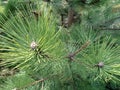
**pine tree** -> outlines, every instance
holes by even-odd
[[[10,10],[11,6],[4,11],[4,15],[1,15],[0,20],[0,71],[0,90],[111,90],[120,89],[120,40],[118,35],[120,31],[119,18],[119,5],[120,1],[118,0],[72,0],[45,0],[41,1],[37,0],[31,0],[31,4],[26,6],[23,2],[21,4],[14,6],[13,1],[11,5],[15,10]],[[5,13],[9,11],[9,15]],[[20,3],[19,0],[15,3]]]

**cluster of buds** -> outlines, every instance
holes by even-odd
[[[96,65],[101,68],[104,66],[104,63],[102,62],[100,62]]]
[[[95,66],[99,68],[103,68],[104,67],[104,63],[103,62],[99,62],[99,63],[95,65]]]
[[[30,45],[30,48],[34,50],[35,49],[36,49],[38,45],[37,44],[35,41],[32,41]]]

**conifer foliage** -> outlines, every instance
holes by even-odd
[[[9,0],[9,1],[4,12],[0,17],[0,90],[120,90],[120,46],[119,42],[120,38],[117,36],[116,31],[120,33],[120,29],[119,18],[119,0],[86,0],[45,0],[41,1],[37,0],[29,0],[24,2],[23,0],[17,0],[15,5],[14,2],[16,0]],[[14,7],[13,10],[10,8]]]

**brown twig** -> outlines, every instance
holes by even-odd
[[[16,88],[15,90],[21,90],[28,87],[32,86],[41,82],[45,82],[44,81],[50,78],[52,78],[58,75],[52,75],[52,76],[42,79],[38,80],[26,85],[25,86],[20,88]]]
[[[68,27],[70,27],[74,21],[74,14],[75,12],[71,7],[68,11],[68,20],[67,24],[68,22]]]
[[[68,58],[69,58],[70,61],[73,61],[74,56],[75,56],[81,51],[87,47],[90,43],[90,41],[88,41],[84,44],[77,50],[73,53],[72,53],[65,57]]]
[[[75,51],[74,54],[75,56],[77,54],[84,49],[90,44],[90,41],[87,41],[86,43],[81,46],[81,48]]]
[[[42,82],[46,80],[48,78],[44,79],[41,79],[37,81],[31,83],[21,88],[17,88],[16,90],[21,90],[30,86],[32,86],[40,82]]]

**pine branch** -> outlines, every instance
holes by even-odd
[[[71,70],[72,66],[70,61],[68,64],[70,70],[72,82],[73,84],[72,83],[73,90],[76,90],[74,76],[73,78],[74,74],[73,76],[73,71]]]
[[[66,27],[64,28],[69,28],[74,22],[75,18],[74,17],[75,12],[71,7],[68,11],[68,15],[65,21],[64,14],[61,14],[61,18],[62,26]]]
[[[104,22],[104,26],[106,23],[113,23],[115,20],[120,19],[120,15],[119,17],[116,17]]]
[[[72,70],[71,71],[71,67],[72,69],[71,60],[72,62],[74,57],[75,56],[81,51],[87,47],[90,43],[90,41],[88,41],[84,44],[77,50],[73,53],[68,55],[67,58],[71,61],[69,63],[69,67],[71,72],[71,77],[73,84],[72,83],[73,90],[77,90],[75,85],[74,74]]]
[[[97,28],[95,29],[106,30],[120,30],[120,28]]]
[[[21,90],[28,87],[35,85],[41,82],[45,82],[44,81],[54,77],[59,75],[52,75],[52,76],[44,78],[45,79],[40,79],[29,84],[24,86],[24,87],[14,89],[17,90]]]
[[[75,13],[73,9],[71,7],[70,10],[68,12],[68,27],[70,27],[74,21],[74,13]]]
[[[107,21],[108,20],[105,21],[101,24],[95,27],[95,29],[101,29],[106,30],[107,29],[111,30],[115,29],[115,30],[119,30],[120,28],[117,29],[118,28],[108,28],[106,27],[114,23],[116,19],[117,20],[120,19],[120,15],[119,17],[116,17],[111,19]]]
[[[17,88],[16,90],[21,90],[30,86],[32,86],[41,82],[45,81],[45,80],[49,78],[44,78],[46,79],[41,79],[37,81],[31,83],[21,88]]]
[[[75,56],[76,55],[81,51],[87,47],[90,43],[90,41],[87,41],[86,43],[82,45],[80,49],[76,50],[73,55]]]
[[[84,49],[90,44],[90,41],[88,41],[84,44],[77,50],[73,53],[72,53],[65,57],[67,58],[71,61],[73,61],[74,56],[75,56]]]

